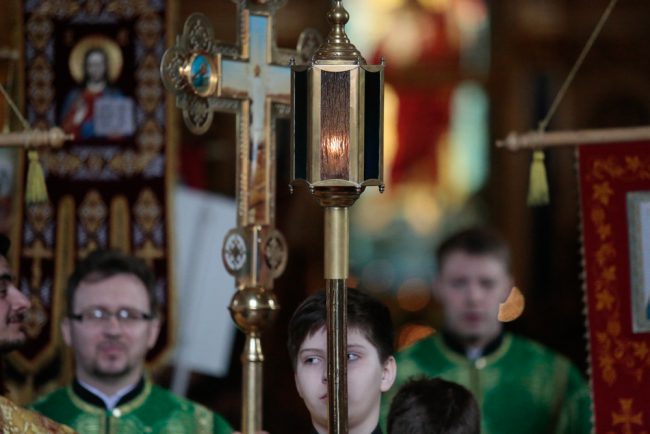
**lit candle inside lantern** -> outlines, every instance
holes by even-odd
[[[323,71],[321,75],[321,110],[320,114],[321,126],[321,141],[320,145],[321,179],[336,179],[349,180],[350,118],[350,71],[337,72]]]
[[[321,171],[324,179],[348,179],[349,175],[349,137],[338,135],[330,135],[322,137],[321,150]]]

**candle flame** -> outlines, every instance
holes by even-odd
[[[349,142],[347,137],[335,136],[323,137],[323,146],[321,146],[321,170],[323,179],[348,179],[349,175],[349,160],[348,156],[349,150]]]

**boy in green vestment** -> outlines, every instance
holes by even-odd
[[[512,278],[510,274],[510,252],[504,240],[492,231],[482,228],[471,228],[456,234],[441,244],[437,256],[439,274],[435,284],[434,294],[442,307],[444,319],[441,331],[415,343],[397,353],[398,371],[395,390],[415,375],[438,376],[465,386],[473,393],[479,405],[481,414],[481,433],[486,434],[550,434],[589,434],[591,430],[590,396],[583,377],[568,359],[530,340],[504,332],[498,317],[499,305],[505,301],[512,287]],[[382,419],[385,423],[392,397],[388,393],[382,401]]]
[[[71,385],[54,391],[35,402],[32,407],[46,416],[72,427],[81,434],[120,433],[230,434],[233,430],[221,416],[198,404],[176,395],[151,383],[143,374],[146,354],[156,342],[160,328],[158,307],[154,291],[155,281],[152,273],[143,261],[114,251],[95,251],[79,263],[69,280],[67,291],[67,315],[60,326],[64,340],[73,350],[75,358],[75,379]]]

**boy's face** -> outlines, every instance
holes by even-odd
[[[458,250],[450,253],[444,260],[441,267],[435,290],[437,297],[444,309],[446,327],[452,332],[464,340],[481,342],[487,338],[498,334],[501,326],[498,320],[498,311],[500,303],[504,301],[512,287],[512,279],[501,259],[493,255],[473,255]]]
[[[371,433],[378,423],[381,393],[390,389],[395,378],[396,364],[392,356],[382,365],[376,347],[357,328],[349,328],[347,338],[348,368],[348,421],[350,433]],[[327,432],[328,424],[327,350],[327,340],[326,329],[323,327],[315,333],[305,338],[298,352],[295,379],[298,392],[310,413],[314,426],[318,432]]]

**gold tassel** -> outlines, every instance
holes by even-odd
[[[27,175],[25,199],[27,204],[34,204],[46,202],[48,201],[48,196],[43,169],[40,163],[38,153],[36,150],[29,150],[28,153],[29,163]]]
[[[530,176],[527,202],[529,206],[534,206],[547,205],[549,202],[549,191],[546,171],[544,163],[545,157],[543,151],[539,150],[534,151],[530,169]]]

